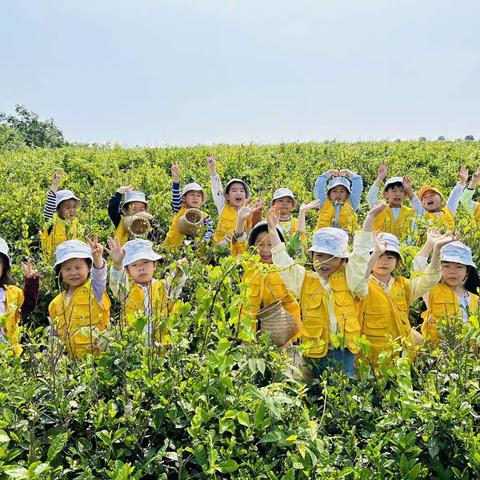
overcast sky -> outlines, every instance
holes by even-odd
[[[480,2],[476,0],[161,0],[0,0],[0,111],[13,112],[15,103],[23,104],[45,118],[51,116],[69,140],[146,145],[301,141],[330,139],[349,140],[395,138],[480,136]]]

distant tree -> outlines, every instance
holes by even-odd
[[[465,138],[466,141],[472,141],[474,140],[474,136],[472,135],[466,135]]]
[[[23,135],[16,130],[4,124],[0,124],[0,151],[5,150],[15,150],[22,147],[26,146]]]
[[[437,141],[441,141],[439,142],[444,141],[445,141],[445,136],[439,136],[437,139]]]
[[[418,138],[418,141],[423,142],[427,141],[426,140],[426,137],[422,136]]]
[[[37,114],[31,111],[22,105],[15,105],[15,114],[11,115],[4,113],[0,113],[0,124],[16,131],[21,135],[25,144],[31,147],[61,147],[66,143],[62,132],[54,123],[52,119],[41,120]]]

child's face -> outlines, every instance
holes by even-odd
[[[431,190],[427,190],[422,197],[422,204],[425,210],[429,212],[435,212],[440,210],[442,203],[442,197],[437,193]]]
[[[294,209],[295,204],[293,199],[290,197],[286,196],[275,200],[272,204],[273,207],[279,208],[280,214],[281,215],[287,215],[291,213]]]
[[[141,259],[127,266],[127,270],[132,280],[137,283],[142,285],[146,285],[152,280],[156,266],[156,262],[149,260],[145,260]]]
[[[68,199],[70,200],[65,200],[60,203],[57,209],[58,216],[62,219],[71,221],[75,218],[77,210],[77,201],[74,199]]]
[[[238,182],[231,184],[231,185],[227,194],[225,194],[225,198],[229,204],[233,207],[238,209],[244,205],[247,198],[246,191],[244,185]]]
[[[344,187],[340,185],[338,185],[329,190],[328,195],[329,198],[333,204],[344,204],[348,198],[349,194],[348,190]]]
[[[313,264],[315,272],[321,276],[327,278],[338,270],[341,266],[344,260],[344,259],[330,255],[331,254],[314,252],[313,255]]]
[[[378,278],[383,278],[392,274],[395,269],[397,265],[397,257],[392,253],[387,251],[383,254],[380,257],[374,265],[372,271],[373,275]]]
[[[90,270],[88,263],[84,258],[75,258],[64,261],[61,265],[60,270],[63,282],[67,285],[72,288],[77,288],[85,284],[88,279],[89,274]]]
[[[260,257],[262,263],[268,264],[272,264],[272,257],[271,248],[272,250],[271,238],[267,231],[265,231],[258,234],[254,245]]]
[[[442,262],[441,266],[442,276],[442,280],[445,284],[451,288],[455,288],[461,286],[463,282],[467,276],[468,271],[467,266],[458,263],[452,262]]]
[[[146,212],[147,210],[147,205],[143,202],[137,201],[133,201],[131,202],[130,202],[124,207],[125,215],[130,216],[128,215],[133,215],[142,212]]]
[[[199,208],[202,206],[203,202],[203,195],[201,191],[190,191],[183,195],[183,200],[187,208]]]
[[[397,208],[401,207],[403,201],[404,201],[406,193],[404,187],[399,185],[395,185],[388,188],[383,194],[386,201],[390,207]]]

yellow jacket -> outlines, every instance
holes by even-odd
[[[15,354],[20,355],[22,351],[22,348],[19,341],[19,325],[21,317],[20,311],[24,301],[24,294],[21,288],[11,285],[7,285],[4,287],[5,291],[5,319],[4,330]]]
[[[462,312],[457,295],[452,289],[443,283],[439,283],[429,291],[428,310],[422,313],[423,323],[421,328],[424,338],[428,337],[432,343],[436,344],[439,340],[439,335],[436,325],[442,318],[448,321],[453,317],[462,319]],[[472,313],[478,311],[478,295],[470,293],[470,304],[469,309]]]
[[[455,227],[455,220],[449,208],[443,207],[440,211],[440,216],[436,216],[434,212],[425,212],[423,216],[427,221],[433,225],[438,226],[444,226],[448,230],[454,231]]]
[[[147,324],[147,332],[151,331],[154,337],[160,340],[163,345],[167,345],[170,343],[167,330],[161,322],[165,323],[174,306],[172,301],[168,298],[168,294],[165,281],[163,280],[151,281],[149,293],[150,298],[149,307],[150,312],[147,312],[145,308],[145,296],[143,288],[134,282],[131,283],[130,289],[127,295],[122,313],[130,325],[134,326],[135,315],[144,314],[148,316],[150,313],[152,321]]]
[[[317,275],[312,272],[306,272],[302,287],[300,301],[302,316],[302,342],[306,351],[305,356],[319,358],[325,356],[328,352],[330,340],[329,317],[327,298],[328,293],[323,287]],[[337,319],[338,334],[344,336],[344,344],[353,354],[358,353],[359,349],[356,341],[360,334],[360,326],[357,315],[354,296],[348,287],[343,265],[339,270],[329,277],[329,283],[335,315]]]
[[[41,247],[43,253],[44,259],[48,261],[54,257],[55,251],[58,246],[65,241],[75,239],[79,239],[82,235],[77,217],[71,222],[63,220],[56,214],[54,214],[52,221],[48,223],[40,235]]]
[[[252,268],[247,270],[243,278],[243,282],[247,285],[246,294],[247,300],[246,304],[242,306],[242,318],[251,317],[253,329],[256,333],[258,326],[255,316],[261,308],[265,307],[281,299],[283,307],[287,311],[300,323],[301,320],[300,307],[294,296],[288,292],[279,272],[263,272],[258,268]],[[294,340],[298,335],[289,340]]]
[[[413,209],[405,206],[401,207],[399,216],[396,223],[390,206],[388,206],[374,219],[373,229],[376,230],[396,235],[400,239],[404,239],[407,237],[412,226],[412,222],[415,217],[415,213]]]
[[[368,358],[373,366],[377,365],[379,353],[389,349],[389,338],[394,339],[406,338],[413,347],[414,343],[408,314],[411,302],[409,280],[403,277],[396,277],[393,283],[389,294],[373,279],[369,279],[368,295],[357,303],[357,308],[361,329],[361,334],[366,336],[367,340],[371,343],[371,349]]]
[[[285,239],[290,238],[294,236],[297,230],[298,224],[298,219],[295,217],[291,216],[290,219],[290,228],[288,232],[285,232],[282,225],[283,222],[280,221],[279,227],[281,230],[283,234]]]
[[[234,233],[237,220],[237,210],[228,203],[225,203],[221,214],[218,220],[213,239],[215,244],[219,244],[224,240],[226,236],[231,237]],[[250,217],[246,224],[246,232],[250,231],[252,225],[252,221]]]
[[[74,357],[79,357],[88,353],[95,354],[99,354],[99,349],[96,342],[96,331],[101,332],[105,330],[109,324],[109,316],[111,303],[109,298],[104,292],[101,304],[96,300],[91,283],[91,278],[85,284],[77,289],[68,301],[64,292],[56,296],[49,305],[49,316],[56,330],[57,335],[64,344],[69,354]]]
[[[176,248],[180,247],[184,240],[186,236],[178,231],[178,221],[183,215],[187,209],[186,206],[182,206],[181,210],[173,216],[172,224],[167,234],[162,247],[171,248]],[[203,212],[202,213],[204,219],[207,215],[207,213]],[[198,234],[202,233],[203,229],[199,230]]]
[[[358,227],[357,216],[349,200],[347,200],[340,208],[340,213],[338,219],[339,223],[338,227],[350,232],[354,232]],[[335,219],[335,213],[336,215],[335,207],[331,200],[327,198],[320,209],[316,226],[316,230],[326,227],[332,227]]]
[[[125,228],[124,220],[123,216],[122,216],[118,225],[116,229],[115,228],[114,237],[115,239],[115,237],[119,239],[122,246],[129,240],[129,236],[128,233]]]

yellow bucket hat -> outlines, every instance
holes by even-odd
[[[424,185],[419,189],[418,194],[418,196],[420,200],[421,201],[424,194],[428,191],[432,191],[440,195],[443,200],[443,196],[442,193],[436,188],[428,185]]]

